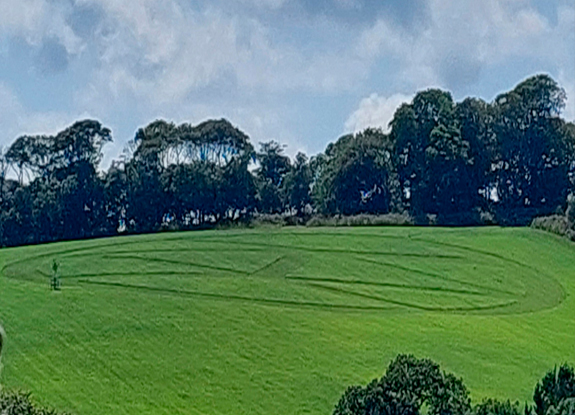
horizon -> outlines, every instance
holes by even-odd
[[[139,128],[156,119],[196,124],[204,120],[225,118],[249,135],[253,144],[274,140],[286,145],[286,153],[293,157],[299,150],[313,156],[344,134],[370,127],[386,127],[396,108],[423,89],[438,88],[450,91],[457,102],[470,95],[489,101],[536,73],[548,73],[567,91],[567,104],[562,116],[569,121],[575,120],[575,3],[568,1],[494,0],[480,4],[442,0],[391,1],[375,5],[364,0],[286,1],[282,0],[197,2],[148,0],[145,4],[102,0],[56,1],[5,2],[0,24],[2,62],[0,66],[0,121],[4,127],[0,145],[7,146],[20,134],[55,133],[82,118],[96,118],[113,131],[114,141],[104,149],[103,169],[117,156]]]

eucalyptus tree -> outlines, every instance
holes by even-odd
[[[252,208],[255,191],[247,166],[254,157],[254,151],[249,141],[249,137],[226,120],[209,120],[195,126],[188,123],[178,125],[162,120],[157,120],[137,131],[133,142],[132,157],[125,160],[123,168],[127,184],[125,207],[125,223],[135,231],[153,231],[166,223],[175,221],[180,226],[189,226],[217,222],[227,217],[236,218]]]
[[[47,174],[49,164],[52,153],[52,148],[53,137],[42,135],[24,135],[17,138],[8,149],[5,156],[7,161],[11,166],[17,175],[19,183],[23,185],[25,181],[30,182],[39,176]]]

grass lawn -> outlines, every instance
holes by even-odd
[[[475,400],[489,396],[530,401],[535,383],[554,365],[575,360],[575,245],[556,237],[526,228],[296,228],[170,233],[62,243],[0,250],[0,321],[8,335],[0,380],[6,387],[29,389],[41,403],[78,414],[328,414],[349,384],[364,384],[381,374],[391,359],[400,352],[431,358],[464,379]],[[62,290],[54,293],[48,286],[52,260],[61,262]]]

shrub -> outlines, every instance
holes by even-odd
[[[411,415],[417,415],[423,407],[427,407],[429,415],[467,415],[470,409],[470,401],[466,387],[460,379],[451,374],[441,371],[439,365],[428,359],[418,359],[410,355],[398,355],[396,359],[390,363],[384,376],[380,379],[376,379],[364,388],[357,386],[348,388],[338,403],[334,411],[334,415],[402,414]]]
[[[292,214],[286,213],[280,214],[261,214],[255,215],[250,224],[250,225],[255,227],[262,226],[276,226],[280,227],[285,226],[292,226],[305,225],[305,220],[303,217]]]
[[[54,410],[37,406],[31,399],[29,393],[19,392],[8,392],[0,391],[0,414],[5,415],[57,415],[58,413]]]
[[[487,399],[475,407],[473,411],[473,415],[521,415],[520,407],[518,402],[512,403],[508,400],[503,402],[497,400],[491,399]]]
[[[568,221],[567,217],[562,215],[552,215],[550,216],[538,217],[534,219],[531,223],[531,228],[543,230],[563,236],[569,236],[571,230]]]
[[[572,414],[575,412],[568,412],[569,407],[575,409],[573,402],[575,398],[575,372],[573,368],[565,364],[550,371],[549,371],[537,385],[534,394],[535,411],[537,415],[564,414],[562,413]]]
[[[407,213],[391,213],[380,215],[362,214],[350,216],[344,216],[338,215],[329,217],[319,216],[312,217],[305,225],[309,227],[330,226],[400,226],[413,225],[414,223],[412,218]]]

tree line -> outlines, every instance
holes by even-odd
[[[399,355],[389,365],[384,375],[379,379],[375,379],[366,386],[352,386],[347,389],[338,402],[333,415],[417,415],[421,414],[440,415],[575,415],[575,373],[574,368],[566,364],[549,371],[535,386],[532,404],[525,403],[522,411],[519,402],[504,401],[488,398],[472,406],[467,388],[462,380],[454,375],[441,370],[438,364],[429,359],[418,359],[411,355]]]
[[[523,81],[512,90],[501,94],[489,103],[477,98],[467,98],[457,103],[448,91],[433,89],[418,92],[411,102],[398,107],[390,124],[390,132],[372,128],[342,137],[311,158],[300,152],[291,160],[280,143],[273,141],[265,142],[254,148],[247,135],[226,120],[209,120],[196,125],[157,120],[138,130],[123,152],[105,172],[99,169],[103,147],[112,141],[112,132],[97,120],[81,120],[54,135],[22,135],[0,153],[0,245],[7,246],[170,229],[193,229],[227,223],[246,222],[257,216],[272,214],[294,218],[302,224],[314,214],[322,216],[401,213],[410,215],[416,224],[468,225],[491,223],[506,225],[526,225],[535,217],[563,212],[574,185],[575,151],[575,125],[560,117],[566,101],[565,91],[549,75],[537,75]]]

